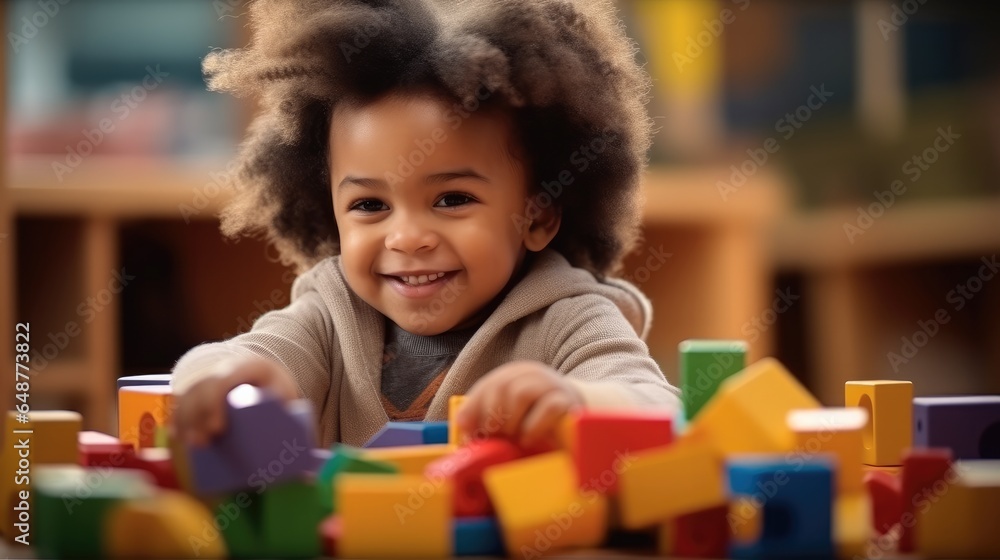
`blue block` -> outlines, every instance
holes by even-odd
[[[448,443],[448,422],[441,422],[389,422],[363,446],[367,448],[406,446]]]
[[[834,460],[826,455],[786,457],[782,455],[760,455],[734,458],[727,463],[728,485],[731,500],[741,497],[750,497],[752,506],[764,509],[756,512],[763,523],[759,540],[751,543],[734,542],[729,546],[732,558],[832,558],[834,554],[833,537],[833,502],[835,493]],[[733,515],[740,517],[740,511],[735,511]]]
[[[456,556],[506,556],[502,539],[496,519],[491,517],[456,518],[453,523],[454,537],[454,552]]]
[[[117,383],[117,389],[128,386],[168,385],[170,384],[171,374],[151,374],[131,376],[126,376],[118,378]]]

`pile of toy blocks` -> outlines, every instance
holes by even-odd
[[[685,341],[680,348],[684,412],[680,415],[653,412],[589,410],[565,418],[558,445],[528,451],[502,438],[472,437],[459,443],[453,422],[389,423],[362,448],[339,445],[316,450],[313,414],[305,400],[283,404],[251,386],[240,386],[229,393],[227,429],[207,447],[193,448],[170,441],[166,429],[173,405],[168,376],[136,376],[119,381],[119,437],[82,431],[80,415],[69,412],[34,412],[28,425],[16,425],[9,414],[4,437],[15,429],[32,429],[31,486],[15,486],[7,475],[0,483],[6,506],[0,513],[8,537],[20,511],[30,509],[32,540],[39,558],[106,557],[204,558],[309,557],[387,558],[507,555],[530,559],[569,549],[607,547],[609,535],[634,535],[660,555],[693,558],[885,558],[908,552],[931,558],[1000,558],[1000,460],[1000,424],[1000,396],[914,398],[912,384],[902,381],[847,382],[844,408],[823,408],[779,362],[768,358],[745,367],[746,344],[736,341]],[[18,465],[16,449],[5,442],[2,455],[5,474]],[[463,397],[451,398],[452,419]],[[23,490],[29,490],[25,506],[18,510]]]

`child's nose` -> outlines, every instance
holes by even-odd
[[[433,249],[438,243],[440,237],[431,229],[414,220],[398,221],[390,233],[386,236],[385,245],[387,249],[407,253],[413,253]]]

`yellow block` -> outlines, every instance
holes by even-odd
[[[983,461],[963,461],[957,464],[957,474],[944,479],[951,484],[935,485],[931,490],[932,494],[917,505],[916,543],[918,553],[925,558],[1000,558],[1000,539],[997,528],[997,521],[1000,517],[1000,461]]]
[[[608,502],[606,497],[594,491],[581,492],[570,455],[564,451],[554,451],[494,466],[485,471],[483,479],[500,521],[508,554],[519,557],[536,557],[550,551],[575,547],[595,547],[603,541],[607,530]]]
[[[863,489],[862,478],[862,433],[868,421],[868,413],[863,408],[827,408],[791,411],[788,416],[788,424],[796,437],[796,445],[794,453],[810,457],[822,452],[835,455],[837,459],[836,472],[838,494],[847,494],[859,492]]]
[[[78,439],[82,426],[82,418],[79,413],[70,411],[40,411],[28,413],[28,423],[17,422],[18,413],[8,410],[4,423],[3,445],[0,455],[0,465],[3,475],[0,479],[0,533],[13,534],[10,523],[12,510],[8,505],[20,490],[30,490],[31,469],[35,466],[61,464],[79,464]]]
[[[124,502],[109,512],[104,533],[105,549],[111,558],[226,558],[227,552],[224,537],[215,529],[213,515],[204,505],[192,497],[177,491],[163,490],[151,498]]]
[[[820,403],[774,358],[765,358],[753,364],[722,382],[717,392],[701,410],[690,426],[688,432],[710,438],[723,456],[738,453],[776,453],[793,450],[796,438],[787,424],[787,415],[791,410],[820,408]]]
[[[363,452],[363,458],[385,462],[395,465],[398,469],[400,474],[423,475],[426,465],[453,452],[454,448],[449,444],[432,444],[428,445],[405,446],[367,449]]]
[[[737,19],[740,11],[735,5],[723,4],[716,0],[639,0],[631,4],[637,15],[636,19],[654,78],[665,88],[688,96],[704,95],[715,91],[722,78],[723,33],[726,26],[719,20],[723,10],[727,8],[731,15],[725,17],[730,20]],[[724,28],[718,39],[706,27],[706,21],[715,21]]]
[[[165,426],[169,423],[174,404],[170,386],[128,386],[120,388],[118,395],[119,439],[127,443],[131,443],[137,448],[156,447],[156,431],[158,426]]]
[[[459,408],[465,399],[465,395],[453,395],[449,397],[448,430],[448,443],[453,446],[457,446],[461,443],[459,439],[460,437],[457,420],[457,416]]]
[[[850,381],[845,384],[845,406],[865,408],[869,414],[869,422],[862,432],[863,448],[863,462],[874,466],[893,466],[902,464],[902,451],[912,446],[912,413],[913,387],[910,381],[876,380],[872,381]]]
[[[636,453],[631,464],[624,468],[619,481],[619,496],[623,526],[627,529],[641,529],[661,523],[680,515],[714,507],[726,503],[724,472],[722,459],[710,442],[691,436],[686,436],[666,448]]]
[[[872,507],[870,496],[864,491],[859,491],[848,494],[840,494],[835,499],[833,523],[834,521],[833,535],[837,556],[844,559],[859,558],[868,558],[866,547],[873,532],[872,523]]]
[[[338,556],[350,558],[438,558],[452,556],[452,489],[449,482],[434,483],[420,476],[348,473],[337,476],[336,485],[339,517],[341,521],[341,538],[336,544]]]

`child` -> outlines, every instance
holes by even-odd
[[[204,63],[211,89],[261,96],[261,109],[240,152],[239,195],[223,215],[223,231],[230,235],[263,232],[302,273],[293,283],[291,305],[263,315],[245,335],[191,349],[174,367],[176,435],[199,445],[224,429],[225,394],[243,382],[265,387],[285,399],[308,397],[317,413],[320,443],[362,444],[390,420],[446,419],[449,395],[468,395],[458,420],[465,434],[499,434],[529,446],[551,442],[564,413],[582,407],[679,409],[678,390],[667,382],[643,343],[652,317],[648,301],[632,284],[608,277],[636,242],[639,220],[638,191],[651,129],[644,108],[649,86],[609,1],[509,0],[442,1],[418,0],[271,0],[252,3],[253,40],[247,48],[212,53]]]

